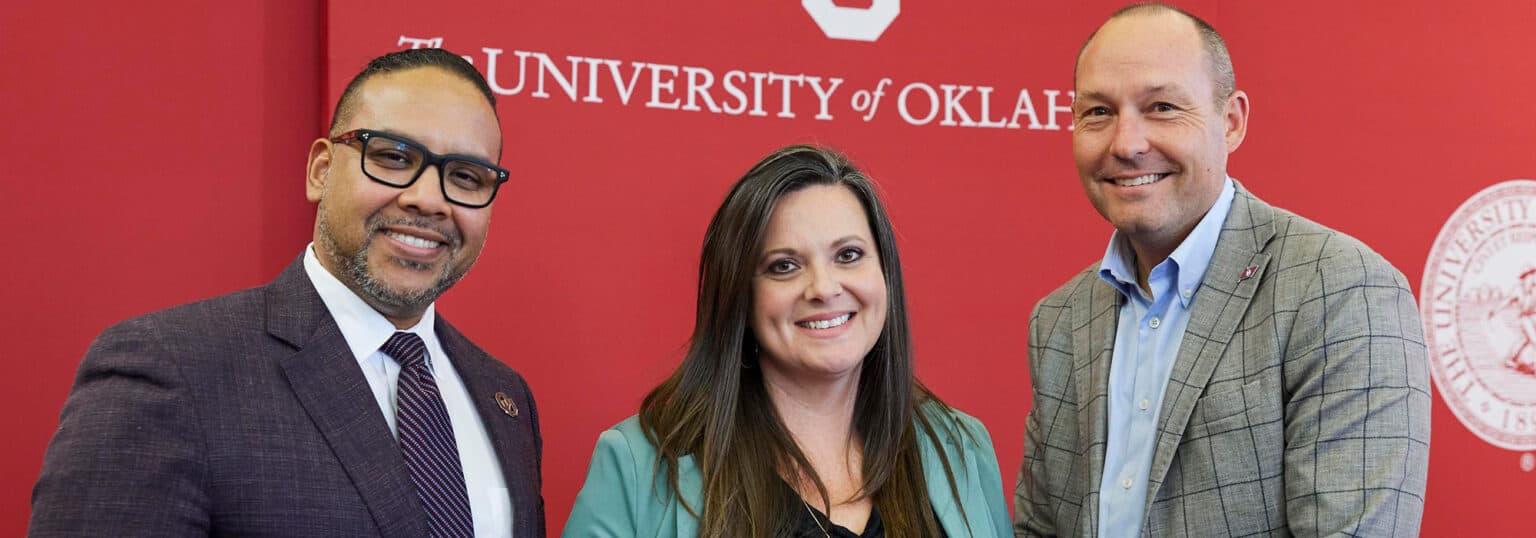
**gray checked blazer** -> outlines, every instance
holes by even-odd
[[[1141,535],[1148,536],[1415,536],[1424,504],[1430,433],[1430,393],[1424,341],[1414,298],[1403,274],[1357,240],[1260,201],[1240,185],[1195,301],[1161,407]],[[1122,296],[1099,277],[1096,263],[1042,300],[1033,311],[1028,349],[1034,404],[1027,418],[1024,460],[1015,492],[1015,535],[1093,536],[1098,532],[1099,489],[1105,455],[1109,370]]]
[[[300,258],[268,285],[126,320],[100,334],[83,361],[33,492],[30,536],[343,536],[426,537],[427,521],[399,449],[353,353],[305,273]],[[544,537],[544,509],[540,491],[540,441],[536,407],[523,377],[476,346],[439,316],[434,328],[473,401],[495,449],[512,500],[514,537]],[[504,412],[494,397],[500,391],[518,407],[517,417]]]

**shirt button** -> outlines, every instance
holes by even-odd
[[[1150,405],[1150,401],[1147,399],[1142,399],[1138,405],[1139,409],[1144,411],[1149,409]]]
[[[1151,329],[1155,329],[1159,328],[1161,323],[1159,318],[1154,317],[1150,319],[1148,323]]]
[[[1186,289],[1182,291],[1182,296],[1187,299],[1191,297],[1192,295],[1192,290]]]
[[[1123,489],[1130,489],[1133,484],[1132,480],[1130,478],[1126,478],[1121,480],[1121,485]]]

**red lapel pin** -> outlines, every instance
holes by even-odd
[[[1259,269],[1257,265],[1250,265],[1240,274],[1239,281],[1240,282],[1248,279],[1255,275]]]
[[[510,417],[518,417],[519,411],[514,402],[503,392],[497,392],[494,396],[495,400],[502,410]]]

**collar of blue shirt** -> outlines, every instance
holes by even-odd
[[[1153,297],[1168,292],[1171,284],[1175,283],[1182,306],[1187,309],[1192,301],[1212,257],[1220,232],[1235,196],[1234,179],[1227,177],[1217,200],[1183,242],[1170,254],[1169,258],[1158,263],[1149,276],[1149,283],[1154,295],[1150,296],[1137,285],[1135,266],[1135,256],[1126,237],[1117,230],[1112,234],[1100,267],[1100,277],[1118,290],[1127,299],[1151,303]]]

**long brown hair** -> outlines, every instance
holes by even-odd
[[[783,485],[782,472],[791,478],[804,477],[816,486],[824,506],[830,506],[825,485],[802,453],[769,400],[759,369],[755,368],[757,344],[750,328],[755,260],[762,251],[766,227],[779,198],[810,185],[842,185],[859,198],[874,237],[887,290],[889,311],[879,339],[865,358],[857,390],[852,427],[862,441],[863,456],[861,497],[871,497],[889,536],[936,536],[940,528],[929,503],[918,443],[918,432],[936,441],[933,421],[918,409],[926,404],[949,409],[916,380],[898,253],[891,224],[871,182],[843,156],[831,150],[812,146],[789,146],[774,152],[752,167],[732,188],[708,226],[700,264],[695,328],[685,358],[677,370],[644,398],[639,415],[642,428],[658,452],[658,477],[663,472],[671,492],[679,492],[677,464],[680,458],[693,455],[702,473],[702,507],[683,505],[700,520],[700,537],[770,537],[786,535],[793,519],[784,517],[801,501]],[[939,453],[952,494],[959,498],[947,454]]]

